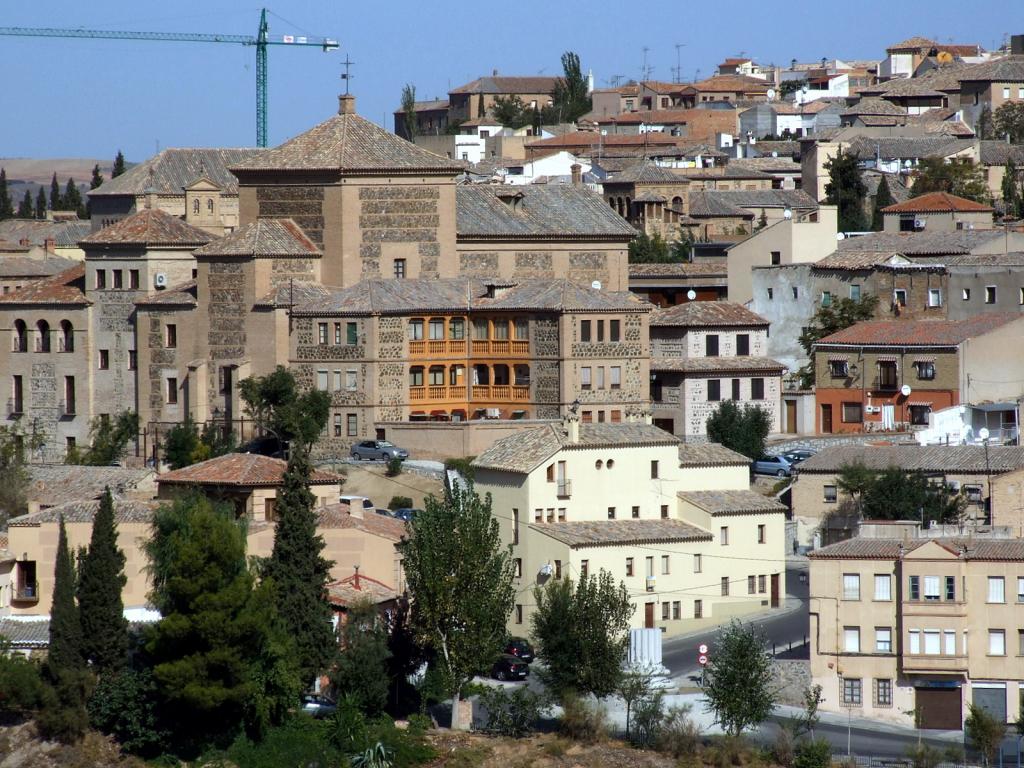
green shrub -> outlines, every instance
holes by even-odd
[[[533,732],[544,711],[548,705],[547,697],[530,690],[525,686],[516,686],[513,690],[500,687],[485,686],[479,695],[479,702],[487,709],[487,720],[483,730],[490,733],[513,738],[519,738]]]
[[[671,755],[677,759],[695,756],[701,751],[701,732],[699,727],[690,716],[691,707],[687,705],[670,707],[664,715],[654,743],[657,750]]]
[[[57,671],[57,677],[53,684],[44,686],[43,698],[41,706],[36,716],[36,722],[40,735],[45,739],[70,744],[79,741],[85,733],[88,725],[88,715],[84,705],[92,682],[91,675],[86,671],[71,669]]]
[[[562,701],[563,713],[560,723],[560,730],[563,735],[572,740],[590,744],[604,740],[610,732],[606,710],[599,704],[591,704],[574,694],[568,693],[563,696]]]
[[[389,477],[396,477],[401,474],[403,461],[400,457],[392,457],[387,461],[386,476]]]
[[[242,736],[226,751],[226,757],[239,768],[278,768],[286,765],[309,766],[332,766],[343,764],[343,757],[330,743],[328,736],[329,724],[324,721],[319,721],[300,713],[279,726],[268,729],[262,741],[256,743]]]
[[[419,717],[410,718],[409,725],[404,731],[396,727],[392,719],[383,717],[368,721],[349,697],[339,702],[337,712],[326,728],[328,743],[342,754],[355,757],[371,755],[379,757],[380,753],[376,750],[377,744],[381,745],[388,760],[387,765],[397,768],[407,768],[425,763],[435,757],[435,752],[426,740],[425,734],[429,721]],[[372,766],[374,762],[366,762],[366,766]]]
[[[392,497],[388,505],[388,509],[393,511],[398,509],[409,508],[413,508],[414,504],[413,499],[407,496],[396,496],[398,495]]]
[[[828,768],[831,762],[831,745],[826,739],[817,739],[815,740],[804,740],[795,746],[793,761],[793,768]]]
[[[5,655],[6,649],[0,647],[0,721],[11,719],[21,719],[42,705],[44,694],[44,686],[37,666],[19,654]]]
[[[908,748],[906,753],[911,762],[913,768],[936,768],[943,760],[943,754],[937,749],[926,744],[922,744]]]
[[[472,463],[476,456],[469,456],[462,458],[453,458],[445,460],[445,469],[458,471],[466,480],[472,481],[474,478],[474,471]]]
[[[115,738],[124,750],[144,756],[152,756],[158,753],[167,735],[158,727],[157,712],[157,688],[149,670],[141,672],[129,669],[121,673],[102,676],[87,704],[90,723],[93,727]]]
[[[664,693],[660,690],[656,690],[638,700],[634,706],[630,738],[636,746],[645,749],[653,746],[661,729],[666,714],[663,707],[664,701]]]

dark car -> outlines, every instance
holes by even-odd
[[[410,456],[407,450],[400,448],[385,440],[369,440],[357,443],[351,447],[351,457],[357,460],[389,460],[393,458],[406,459]]]
[[[525,680],[529,673],[529,665],[525,662],[509,654],[503,654],[493,665],[491,669],[491,676],[496,679],[502,681],[508,681]]]
[[[325,696],[317,694],[307,694],[302,697],[302,711],[310,715],[315,718],[324,718],[333,715],[337,709],[335,702]]]
[[[534,660],[535,656],[534,650],[532,646],[527,640],[517,637],[511,637],[503,650],[505,654],[513,656],[529,664]]]
[[[796,449],[780,454],[789,461],[791,465],[796,465],[815,455],[815,451],[807,449]]]
[[[416,515],[420,514],[422,510],[415,508],[401,508],[393,510],[392,515],[397,519],[407,522],[411,522]]]
[[[785,458],[781,456],[764,456],[753,463],[753,471],[758,474],[763,474],[774,475],[778,477],[786,477],[791,474],[792,464]]]

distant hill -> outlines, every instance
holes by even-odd
[[[69,178],[73,178],[84,195],[88,191],[93,167],[98,164],[105,179],[109,181],[112,168],[113,158],[105,159],[75,158],[14,158],[0,157],[0,167],[5,168],[10,193],[15,206],[21,201],[27,188],[34,201],[40,186],[44,186],[48,193],[52,177],[55,171],[62,191]]]

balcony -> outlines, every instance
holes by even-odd
[[[15,586],[11,599],[14,602],[35,604],[39,602],[39,597],[38,582],[34,581],[27,583],[22,583]]]
[[[516,385],[472,385],[472,397],[474,401],[481,400],[497,400],[521,402],[528,402],[530,398],[530,390],[529,386]]]
[[[453,339],[451,340],[418,340],[409,342],[409,356],[465,356],[467,349],[467,343],[465,339]]]
[[[572,494],[572,480],[564,479],[557,482],[557,497],[561,499],[570,498]]]
[[[466,386],[456,385],[428,385],[426,386],[410,386],[409,390],[410,402],[437,402],[452,401],[465,402],[467,398]]]
[[[529,354],[529,341],[525,340],[474,340],[472,350],[474,355],[506,356],[509,355],[524,356]]]
[[[22,398],[9,398],[7,402],[7,415],[10,417],[16,417],[24,414],[24,406]]]
[[[964,655],[950,656],[939,655],[903,654],[901,658],[903,671],[907,673],[924,674],[937,674],[966,673],[968,668],[968,657]]]

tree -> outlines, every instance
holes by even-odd
[[[125,554],[117,545],[118,534],[115,519],[113,498],[108,486],[101,498],[99,507],[94,519],[89,547],[79,576],[78,591],[80,618],[83,636],[83,651],[86,659],[92,662],[100,674],[116,672],[126,666],[128,655],[128,626],[123,614],[122,590],[127,580],[124,572]]]
[[[45,189],[41,184],[38,190],[35,208],[35,218],[42,220],[46,218],[48,205]]]
[[[756,226],[755,230],[760,230],[766,228],[768,224],[765,208],[762,208]]]
[[[55,211],[60,210],[65,210],[65,204],[57,178],[55,171],[51,179],[50,191],[50,208]]]
[[[66,460],[67,464],[81,464],[95,466],[108,466],[122,460],[129,442],[137,438],[139,430],[139,418],[137,413],[129,410],[121,411],[112,421],[109,417],[101,416],[93,420],[90,427],[91,446],[83,453],[78,451],[69,451]]]
[[[817,683],[805,689],[803,693],[804,703],[804,709],[796,718],[797,735],[806,732],[812,741],[815,739],[814,730],[820,720],[819,708],[823,699],[822,692],[822,686]]]
[[[989,106],[985,105],[982,109],[977,121],[977,127],[976,131],[978,139],[990,139],[997,138],[995,134],[995,129],[993,125],[992,112]]]
[[[841,467],[837,480],[838,490],[850,496],[854,503],[858,514],[861,514],[864,495],[872,488],[875,480],[875,471],[870,469],[862,462],[857,461]]]
[[[367,599],[350,606],[340,631],[341,651],[330,680],[335,689],[350,697],[362,712],[371,717],[381,714],[387,704],[389,689],[388,661],[391,655],[388,645],[388,630],[376,605]]]
[[[191,419],[174,425],[165,435],[164,448],[164,459],[173,471],[196,463],[195,457],[199,449],[200,443],[199,432],[195,423]]]
[[[93,169],[89,187],[90,191],[97,189],[102,185],[105,180],[98,164],[95,164]],[[86,201],[85,209],[86,218],[91,218],[91,198]]]
[[[16,427],[0,426],[0,527],[6,528],[7,522],[10,518],[27,513],[28,509],[27,495],[30,479],[25,463],[25,451],[37,448],[44,438],[41,433],[36,432],[26,435]]]
[[[34,217],[34,207],[30,191],[26,188],[24,196],[18,207],[17,214],[17,218],[30,219]]]
[[[887,178],[883,175],[879,181],[873,203],[873,210],[871,228],[874,231],[882,231],[884,228],[884,218],[883,209],[891,205],[895,202],[891,194],[888,183]]]
[[[0,167],[0,220],[8,219],[13,217],[14,211],[12,200],[8,186],[5,168]]]
[[[741,408],[734,400],[724,400],[706,420],[706,429],[709,441],[718,443],[753,460],[761,458],[764,454],[765,440],[771,429],[771,417],[768,410],[759,405],[747,404]]]
[[[11,651],[9,643],[0,636],[0,721],[7,722],[12,718],[19,719],[26,717],[43,703],[44,686],[40,676],[38,665],[30,661],[22,655]]]
[[[95,728],[114,737],[123,750],[148,757],[156,757],[169,736],[160,726],[157,710],[159,703],[158,690],[150,669],[137,669],[126,669],[101,677],[87,704],[90,724]]]
[[[230,506],[219,506],[197,493],[181,498],[155,512],[151,537],[145,544],[153,582],[150,599],[163,618],[147,630],[145,647],[161,701],[162,718],[172,735],[171,746],[180,756],[194,756],[210,745],[226,745],[243,731],[257,739],[272,724],[281,722],[296,703],[301,686],[292,660],[295,652],[274,608],[276,599],[270,579],[258,584],[246,561],[244,523],[237,521]]]
[[[556,81],[552,94],[552,105],[544,111],[550,111],[550,118],[545,116],[545,122],[564,123],[573,123],[592,109],[592,101],[588,91],[587,79],[582,72],[579,55],[574,52],[568,51],[562,54],[563,77]]]
[[[333,562],[323,558],[324,540],[316,531],[317,518],[314,509],[315,498],[309,488],[311,468],[306,447],[299,444],[292,449],[275,510],[277,517],[272,554],[266,563],[266,575],[274,582],[281,619],[296,648],[296,666],[304,683],[311,684],[317,674],[324,670],[336,647],[332,625],[332,611],[327,599],[327,586]]]
[[[1024,102],[1016,101],[1008,101],[996,109],[992,117],[993,135],[989,138],[1009,139],[1010,142],[1015,144],[1024,143]]]
[[[655,674],[651,667],[633,666],[621,673],[615,693],[623,700],[626,710],[626,734],[628,738],[632,737],[631,727],[632,715],[636,706],[656,695],[655,680]]]
[[[878,304],[878,296],[863,294],[859,299],[845,298],[833,299],[828,306],[819,306],[812,318],[810,324],[804,328],[799,337],[799,341],[809,359],[809,363],[799,371],[803,388],[811,388],[815,382],[815,359],[814,346],[820,339],[844,329],[859,322],[871,319],[875,314]]]
[[[969,703],[969,714],[964,723],[964,729],[968,738],[976,749],[981,753],[984,765],[989,766],[998,752],[1006,733],[1006,724],[983,708]]]
[[[491,110],[493,118],[502,126],[517,129],[530,125],[534,117],[534,111],[529,107],[517,95],[504,95],[495,97]]]
[[[689,228],[681,227],[679,238],[671,243],[669,249],[669,260],[675,263],[688,263],[692,261],[692,256],[694,240],[694,236]]]
[[[714,713],[718,724],[731,736],[737,736],[748,728],[764,721],[774,708],[776,693],[774,687],[771,656],[766,649],[766,639],[762,629],[754,625],[742,623],[734,619],[721,631],[707,668],[704,688],[708,710]]]
[[[873,480],[863,493],[860,510],[863,519],[936,521],[942,523],[958,523],[963,516],[966,499],[960,494],[949,490],[947,486],[932,483],[924,473],[917,471],[908,472],[895,467],[889,467],[876,474]]]
[[[77,212],[80,218],[85,218],[85,208],[80,191],[73,178],[69,178],[65,187],[64,197],[63,195],[64,206],[67,210]]]
[[[662,263],[671,261],[668,244],[660,233],[656,232],[652,237],[641,231],[638,235],[631,240],[628,245],[629,257],[629,263]]]
[[[838,227],[840,231],[864,231],[866,227],[863,205],[867,190],[862,178],[858,160],[855,156],[841,151],[825,162],[824,167],[830,176],[825,188],[827,203],[838,207]]]
[[[930,192],[945,192],[978,202],[987,204],[991,202],[991,197],[982,168],[969,158],[954,158],[948,162],[942,158],[922,158],[917,166],[911,192],[911,197],[917,197]]]
[[[589,694],[602,698],[614,692],[618,686],[628,642],[629,622],[634,610],[628,591],[623,583],[616,583],[611,573],[602,570],[599,574],[582,576],[575,584],[571,579],[551,579],[545,584],[534,589],[536,608],[532,618],[533,634],[538,644],[538,656],[545,661],[546,670],[542,673],[545,683],[560,696],[570,693]]]
[[[401,94],[401,108],[403,115],[403,124],[405,129],[406,137],[409,141],[414,141],[419,132],[416,111],[416,89],[413,84],[408,83],[403,86]]]
[[[1013,219],[1020,219],[1024,213],[1024,203],[1018,178],[1018,169],[1013,159],[1009,158],[1005,166],[1003,178],[1001,184],[1001,194],[1004,206],[1005,215]]]
[[[407,538],[397,545],[402,556],[412,608],[412,624],[422,645],[435,654],[435,663],[453,700],[453,721],[457,722],[461,689],[476,674],[489,668],[502,649],[514,598],[514,567],[509,548],[502,547],[498,521],[492,517],[490,495],[481,500],[470,483],[465,489],[455,485],[444,500],[429,496],[424,510],[411,521]]]
[[[278,365],[274,372],[262,377],[248,377],[240,382],[240,396],[245,403],[247,411],[259,429],[267,431],[284,444],[294,440],[307,447],[313,444],[322,431],[330,412],[330,395],[324,391],[312,390],[299,394],[293,374],[283,366]]]
[[[111,178],[115,178],[125,173],[126,169],[125,159],[121,150],[118,150],[112,167]]]

